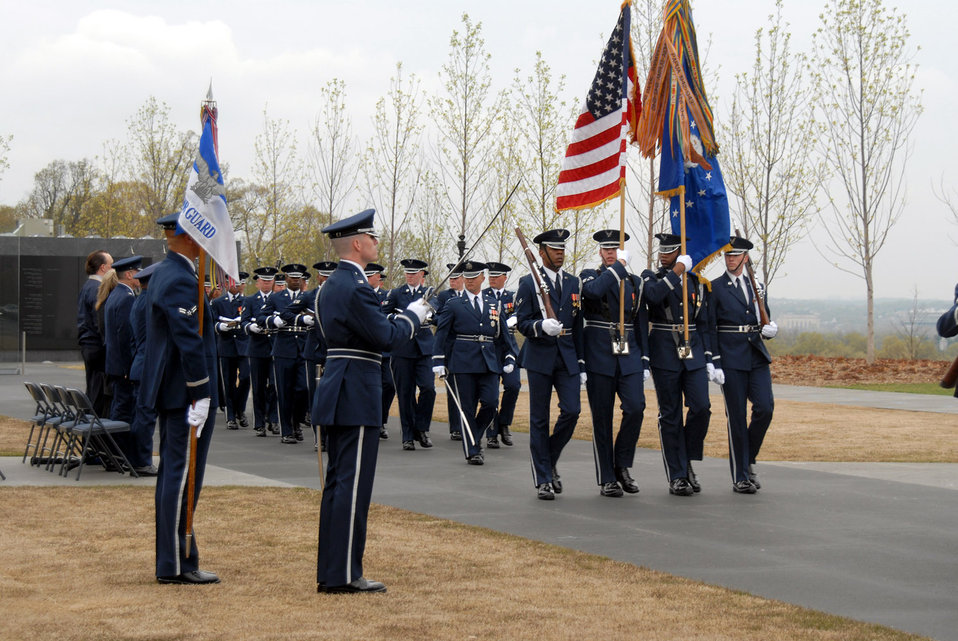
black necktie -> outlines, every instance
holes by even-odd
[[[739,290],[742,295],[743,299],[748,303],[748,297],[744,288],[743,279],[740,277],[736,279],[736,283]]]
[[[481,313],[478,296],[477,296],[473,298],[474,306],[476,312],[481,314]]]
[[[561,298],[561,276],[557,271],[556,278],[555,289],[557,298]]]

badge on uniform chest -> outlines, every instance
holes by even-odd
[[[581,309],[581,302],[580,297],[578,293],[572,293],[570,296],[574,310],[577,311]]]
[[[494,329],[499,319],[499,312],[497,308],[490,308],[489,312],[489,316],[490,324]]]

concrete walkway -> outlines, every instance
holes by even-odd
[[[639,450],[633,472],[642,489],[639,495],[611,499],[598,496],[590,442],[572,441],[559,464],[566,490],[555,502],[537,501],[530,477],[527,435],[517,434],[515,447],[487,452],[487,464],[481,468],[464,464],[460,445],[447,439],[447,425],[433,424],[433,449],[402,452],[393,418],[392,439],[382,442],[373,501],[576,549],[699,580],[941,639],[958,638],[958,464],[762,463],[760,468],[763,490],[751,497],[731,493],[727,460],[710,458],[695,467],[704,485],[702,494],[687,498],[669,496],[659,452]],[[317,459],[310,445],[281,446],[278,438],[254,439],[251,430],[226,431],[221,420],[214,435],[207,475],[209,484],[275,484],[318,488]],[[892,401],[898,410],[956,412],[947,405],[929,401],[938,397],[902,394],[889,401],[884,393],[826,389],[775,387],[779,399],[886,407]],[[19,457],[0,459],[7,480],[0,485],[78,484],[21,464]],[[19,376],[0,377],[0,414],[23,416],[32,411]],[[27,379],[82,386],[82,372],[49,365],[28,366]],[[106,482],[152,484],[152,479],[135,480],[90,467],[78,485]],[[956,406],[956,399],[940,397]]]

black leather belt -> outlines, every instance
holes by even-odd
[[[461,341],[483,343],[490,342],[494,342],[494,337],[483,335],[456,335],[455,340]]]
[[[682,325],[671,324],[661,323],[651,323],[650,326],[652,330],[664,331],[677,332],[684,331],[684,326]],[[690,325],[688,328],[690,332],[692,331],[696,331],[696,327],[694,325]]]
[[[718,325],[717,328],[718,332],[723,333],[748,333],[760,331],[760,327],[756,325]]]
[[[348,348],[331,348],[327,350],[327,360],[340,359],[349,359],[369,361],[381,364],[382,360],[381,353],[364,350]]]

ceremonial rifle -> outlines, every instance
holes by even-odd
[[[523,233],[519,227],[515,227],[515,231],[529,263],[532,276],[538,288],[544,311],[547,318],[557,319],[556,315],[551,305],[550,296],[550,288],[547,284],[549,279],[545,277],[542,266],[538,262],[534,254],[529,246]]]
[[[746,251],[746,257],[749,259],[745,261],[745,266],[754,295],[758,304],[761,327],[769,324],[769,319],[766,310],[764,298],[759,291],[750,259]],[[736,228],[735,232],[737,236],[741,237],[738,229]]]

